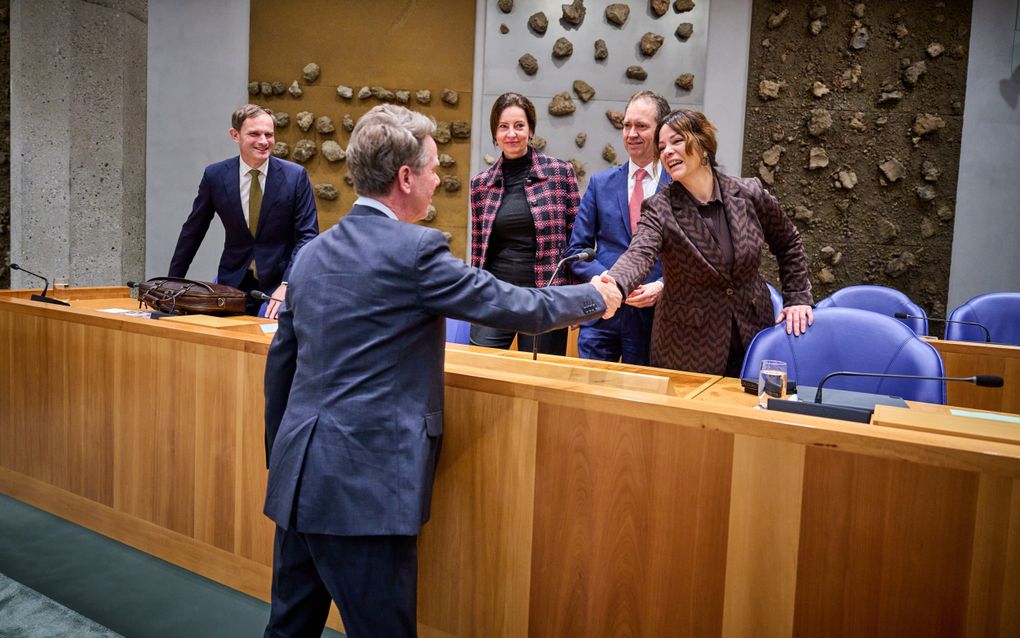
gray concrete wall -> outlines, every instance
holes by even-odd
[[[708,24],[707,65],[705,75],[704,112],[719,129],[717,159],[724,171],[731,175],[740,175],[742,161],[746,96],[752,0],[717,0],[711,3]]]
[[[102,4],[80,0],[17,0],[11,3],[11,260],[54,280],[79,285],[115,284],[140,275],[144,265],[145,112],[146,0],[110,0]],[[38,281],[21,273],[12,273],[12,286],[36,286]]]
[[[148,123],[150,142],[145,160],[149,177],[146,190],[146,278],[166,274],[181,226],[189,213],[205,166],[237,154],[237,147],[229,137],[230,116],[234,109],[247,101],[247,87],[250,13],[248,0],[149,0],[148,81],[149,100]],[[190,269],[188,277],[210,281],[215,277],[224,234],[220,222],[214,221],[200,251]]]
[[[1020,3],[1016,0],[974,0],[973,9],[954,235],[950,276],[948,309],[954,308],[975,295],[996,291],[1020,291],[1020,140],[1020,72],[1015,65]]]

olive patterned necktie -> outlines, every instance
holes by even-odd
[[[252,237],[255,238],[258,226],[260,211],[262,206],[263,194],[259,179],[260,172],[256,169],[248,171],[252,181],[251,183],[249,197],[249,227]],[[257,269],[254,258],[252,264],[252,271],[257,275]]]

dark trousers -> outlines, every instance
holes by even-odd
[[[607,361],[649,366],[649,351],[655,307],[639,308],[622,305],[610,320],[598,320],[591,325],[582,325],[578,339],[578,353],[581,358]]]
[[[417,536],[339,536],[301,533],[276,527],[274,545],[271,616],[263,638],[301,638],[322,635],[331,599],[337,603],[348,638],[403,638],[416,636]]]
[[[509,349],[516,335],[518,351],[532,352],[534,336],[509,330],[504,330],[472,324],[470,331],[470,343],[474,345],[493,348]],[[538,336],[538,352],[545,354],[560,355],[565,355],[567,342],[567,328],[539,334]]]

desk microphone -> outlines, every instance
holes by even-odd
[[[893,316],[898,319],[915,319],[941,322],[944,323],[954,323],[966,325],[976,326],[982,329],[985,334],[985,343],[991,343],[990,330],[984,325],[977,322],[953,320],[945,318],[929,317],[924,317],[905,314],[906,313],[897,312]]]
[[[21,271],[44,281],[44,288],[41,295],[31,294],[31,300],[58,305],[66,306],[70,306],[70,304],[64,301],[53,298],[47,296],[47,292],[49,287],[49,283],[48,279],[36,273],[27,270],[12,262],[9,269]]]
[[[580,262],[590,262],[594,260],[596,255],[595,249],[591,248],[586,248],[579,252],[564,258],[558,262],[552,276],[547,283],[545,287],[549,288],[564,265],[569,263]],[[537,359],[538,342],[539,334],[533,335],[533,361]]]
[[[259,290],[253,290],[249,292],[249,296],[257,300],[264,301],[275,301],[282,304],[286,300],[279,299],[266,294]]]
[[[921,380],[948,381],[958,381],[971,383],[983,387],[1002,387],[1003,381],[1002,376],[980,375],[972,377],[943,377],[897,374],[838,371],[824,376],[818,384],[813,402],[784,400],[769,398],[767,408],[771,410],[864,423],[869,423],[875,408],[822,403],[822,390],[825,383],[831,378],[837,376],[849,376],[879,378],[899,378]]]
[[[829,374],[822,378],[817,387],[814,399],[814,403],[818,404],[822,403],[822,392],[824,384],[831,378],[837,376],[849,376],[879,378],[897,378],[922,380],[969,382],[981,387],[1003,387],[1003,380],[1002,376],[984,375],[978,375],[970,377],[940,377],[896,374],[837,371]]]

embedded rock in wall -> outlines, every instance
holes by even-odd
[[[461,183],[459,177],[452,175],[447,175],[442,178],[442,184],[444,189],[448,192],[454,192],[459,191],[461,187]]]
[[[902,163],[896,158],[891,158],[879,164],[879,168],[885,177],[890,182],[895,182],[903,178],[906,170]]]
[[[457,91],[447,88],[443,88],[441,95],[441,100],[445,103],[451,105],[457,105],[459,101],[459,94]]]
[[[758,95],[763,100],[777,99],[781,90],[785,85],[785,82],[764,79],[759,82]]]
[[[548,28],[548,19],[544,13],[540,11],[530,16],[528,20],[528,27],[538,35],[544,35]]]
[[[464,139],[470,138],[471,130],[471,125],[466,121],[460,120],[456,120],[451,123],[451,134],[453,138]]]
[[[372,95],[381,101],[386,102],[390,102],[395,101],[395,94],[393,91],[380,86],[372,86],[370,89]]]
[[[491,166],[495,163],[496,159],[495,157],[488,153],[483,155],[483,160],[486,164]]]
[[[274,81],[271,86],[273,95],[281,95],[287,90],[283,82],[278,81]]]
[[[692,0],[675,0],[673,5],[675,13],[682,13],[690,11],[695,7],[695,2]]]
[[[833,125],[833,120],[830,112],[825,109],[814,109],[810,111],[810,117],[807,125],[808,131],[812,136],[820,137],[826,133]]]
[[[869,32],[866,26],[856,23],[850,40],[849,47],[854,50],[861,50],[866,47],[869,39]]]
[[[785,150],[783,146],[776,144],[771,147],[763,153],[761,157],[764,164],[768,166],[773,167],[777,165],[780,159],[782,154]]]
[[[675,35],[679,40],[684,41],[688,40],[692,36],[693,32],[693,24],[688,22],[680,24],[675,31]]]
[[[693,89],[695,76],[690,73],[684,73],[677,77],[675,81],[675,84],[678,88],[689,91]]]
[[[937,182],[941,174],[941,169],[930,161],[926,160],[922,163],[921,174],[925,181],[932,182]]]
[[[431,103],[431,91],[427,89],[420,89],[415,92],[415,98],[418,103],[427,105]]]
[[[629,5],[622,3],[612,3],[607,6],[605,12],[605,16],[608,22],[622,28],[629,18],[630,10]]]
[[[315,123],[316,131],[321,134],[330,134],[335,132],[335,126],[329,116],[321,116],[316,119]]]
[[[372,96],[372,92],[371,88],[367,86],[364,86],[359,89],[357,96],[359,100],[366,100]]]
[[[789,9],[784,9],[779,12],[772,14],[767,21],[767,25],[769,29],[778,29],[785,21],[789,14]]]
[[[565,4],[561,5],[562,13],[562,20],[567,23],[576,26],[580,26],[585,18],[586,10],[583,0],[573,0],[572,4]]]
[[[929,202],[936,198],[937,194],[933,186],[929,184],[923,184],[915,187],[915,192],[920,201]]]
[[[921,78],[927,71],[927,66],[925,60],[921,60],[906,67],[903,72],[902,75],[903,82],[910,87],[915,87]]]
[[[260,82],[255,81],[248,83],[248,91],[250,95],[255,96],[259,95],[260,91]]]
[[[314,123],[314,115],[310,112],[304,111],[298,113],[296,116],[296,122],[301,130],[306,132],[309,131]]]
[[[607,118],[614,128],[619,129],[623,129],[624,112],[619,110],[610,108],[606,112]]]
[[[899,102],[904,96],[903,92],[898,90],[892,90],[888,91],[882,91],[878,100],[877,99],[877,104],[881,105],[886,104],[894,104]]]
[[[315,82],[320,77],[320,66],[313,62],[307,64],[303,69],[302,74],[306,82],[311,83]]]
[[[602,152],[602,156],[605,161],[613,164],[616,160],[617,156],[616,152],[614,148],[611,144],[606,144]]]
[[[323,156],[330,162],[336,162],[343,161],[346,157],[346,152],[335,140],[328,140],[323,143],[321,149]]]
[[[945,127],[945,122],[942,118],[932,114],[924,113],[916,117],[912,129],[915,135],[920,136],[924,136]]]
[[[317,198],[331,201],[337,199],[338,193],[336,189],[332,184],[325,183],[323,184],[316,184],[314,187],[314,192]]]
[[[273,156],[279,158],[284,159],[288,157],[290,153],[290,149],[289,145],[285,142],[277,142],[274,146],[271,152]]]
[[[430,204],[429,203],[426,214],[423,221],[427,222],[431,222],[435,220],[437,216],[437,210],[434,205]]]
[[[639,45],[639,48],[643,56],[650,57],[654,56],[664,43],[664,39],[663,36],[650,32],[646,32],[641,38]]]
[[[353,131],[355,125],[355,121],[353,119],[350,114],[345,114],[342,119],[342,125],[345,130],[349,132]]]
[[[597,39],[594,44],[594,60],[599,61],[604,60],[608,58],[608,49],[606,44],[603,39]]]
[[[899,227],[894,223],[887,219],[883,218],[879,220],[877,231],[879,239],[882,243],[888,243],[897,237],[899,233]]]
[[[852,16],[859,19],[864,17],[866,8],[864,3],[858,3],[854,5],[851,11]]]
[[[436,123],[437,128],[432,138],[439,144],[445,144],[450,142],[452,135],[450,122],[438,121]]]
[[[583,132],[579,132],[575,137],[575,144],[578,148],[582,148],[585,146],[587,139],[587,134]]]
[[[570,95],[566,92],[562,92],[555,95],[550,102],[548,108],[549,113],[554,116],[564,116],[575,112],[576,108]]]
[[[297,142],[293,152],[293,160],[300,163],[303,163],[307,161],[316,154],[316,145],[312,140],[302,139]]]
[[[595,91],[588,83],[582,80],[575,80],[573,83],[573,89],[581,101],[586,103],[594,97]]]
[[[888,261],[885,270],[886,274],[893,278],[898,277],[913,267],[916,263],[916,259],[912,252],[906,251]]]
[[[944,45],[938,42],[931,42],[925,51],[932,60],[940,56],[944,53],[945,49]]]
[[[519,58],[518,63],[525,74],[532,76],[536,74],[538,70],[538,63],[535,57],[531,53],[526,53]]]
[[[626,78],[642,81],[646,80],[648,75],[646,70],[642,67],[638,65],[628,66],[625,72]]]
[[[850,190],[854,188],[858,183],[858,178],[855,172],[851,170],[840,170],[837,174],[835,183],[835,187]]]
[[[272,83],[268,82],[260,82],[260,91],[262,96],[269,97],[273,95]]]
[[[573,46],[569,39],[563,37],[559,37],[554,44],[552,54],[556,59],[562,59],[570,56],[573,52]]]
[[[826,149],[819,147],[811,147],[809,154],[808,170],[815,170],[827,167],[830,161]]]
[[[497,6],[503,13],[508,14],[513,10],[513,0],[498,0]]]
[[[535,135],[530,141],[530,145],[535,149],[540,151],[544,150],[547,144],[547,140],[543,137]]]
[[[410,91],[405,89],[395,90],[394,93],[396,102],[402,105],[407,105],[410,101]]]
[[[344,85],[339,85],[336,90],[338,97],[345,99],[349,99],[353,98],[354,93],[352,88]]]
[[[289,124],[290,120],[289,113],[281,111],[276,111],[273,115],[274,123],[276,128],[286,128]]]
[[[823,83],[819,81],[814,81],[810,90],[811,94],[816,98],[821,98],[829,94],[830,92],[829,88]]]
[[[448,154],[443,153],[439,155],[438,159],[440,167],[447,168],[453,167],[456,163],[456,159]]]
[[[299,98],[303,95],[303,91],[295,79],[288,89],[288,93],[295,98]]]
[[[653,15],[657,17],[661,17],[665,14],[669,7],[669,0],[650,0],[649,4],[649,8]]]
[[[586,175],[585,165],[581,162],[575,158],[572,158],[567,161],[572,167],[576,178],[580,179]]]

